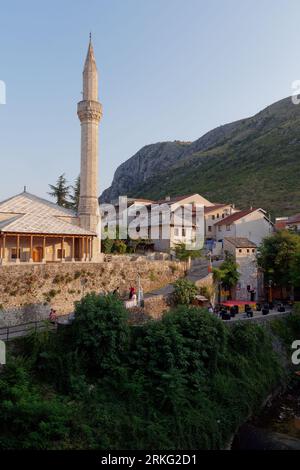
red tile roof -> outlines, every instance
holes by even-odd
[[[289,224],[298,223],[300,222],[300,213],[298,214],[297,214],[288,218],[287,222],[288,226]]]
[[[224,225],[230,225],[234,222],[250,214],[251,213],[256,211],[258,209],[246,209],[248,210],[243,210],[230,215],[216,223],[215,226]]]

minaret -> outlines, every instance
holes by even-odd
[[[78,108],[77,113],[81,123],[81,160],[80,183],[80,198],[78,212],[80,226],[90,231],[97,233],[98,237],[94,240],[93,251],[93,258],[97,259],[100,252],[100,221],[98,197],[98,129],[102,114],[102,107],[98,100],[98,75],[93,47],[90,34],[90,40],[83,73],[83,100],[78,103]]]

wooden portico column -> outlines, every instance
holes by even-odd
[[[62,237],[61,242],[61,259],[62,263],[65,262],[64,249],[64,237]]]
[[[33,263],[33,235],[31,235],[30,238],[30,257],[29,262],[32,263]]]
[[[43,239],[43,248],[42,263],[46,263],[46,236],[44,236]]]
[[[72,240],[72,262],[75,262],[75,238],[73,235]]]
[[[17,235],[16,238],[16,263],[19,264],[20,262],[20,235]]]
[[[85,261],[85,249],[84,245],[85,245],[84,241],[84,237],[82,237],[81,242],[82,247],[81,248],[81,260],[84,261]]]
[[[0,258],[1,264],[4,264],[6,260],[5,258],[6,242],[6,236],[4,233],[2,236],[2,247],[1,254]]]
[[[89,239],[87,236],[85,240],[86,242],[86,261],[89,261]]]

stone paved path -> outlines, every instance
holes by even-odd
[[[205,259],[201,259],[199,260],[195,260],[192,264],[192,266],[187,275],[185,279],[195,282],[206,277],[208,274],[208,261]],[[174,290],[173,284],[169,284],[161,288],[150,292],[144,295],[145,299],[150,297],[163,295],[164,296],[171,295]]]

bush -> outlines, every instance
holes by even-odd
[[[102,252],[106,254],[111,254],[114,244],[114,240],[112,239],[107,238],[103,240],[102,241]]]
[[[120,240],[116,240],[113,245],[112,251],[115,253],[120,254],[125,254],[127,250],[127,245],[124,241]]]
[[[188,280],[184,279],[179,279],[173,284],[174,288],[174,299],[177,304],[182,305],[189,305],[195,298],[198,292],[196,285],[192,282]]]
[[[10,359],[0,377],[0,449],[40,449],[63,448],[65,443],[68,439],[70,433],[68,427],[73,412],[71,408],[66,405],[63,400],[53,397],[45,399],[34,384],[26,365],[26,361],[20,357],[15,359]]]
[[[127,351],[129,338],[128,314],[123,304],[114,295],[102,296],[92,293],[83,298],[81,301],[76,303],[75,314],[75,320],[72,327],[75,345],[78,349],[86,354],[90,369],[95,370],[99,372],[112,371],[119,367],[123,354]]]
[[[61,329],[56,333],[48,331],[38,334],[14,344],[14,360],[10,348],[8,365],[0,375],[0,449],[32,448],[37,449],[63,449],[67,448],[127,450],[148,449],[223,449],[229,438],[236,430],[262,402],[283,375],[278,359],[272,348],[272,338],[267,329],[248,322],[236,323],[229,328],[206,310],[188,306],[181,306],[166,313],[161,320],[148,322],[139,326],[128,326],[127,312],[115,296],[100,296],[90,294],[76,304],[76,316],[72,327]],[[298,320],[287,320],[286,327],[291,332],[299,327]],[[20,356],[25,353],[26,359]]]

